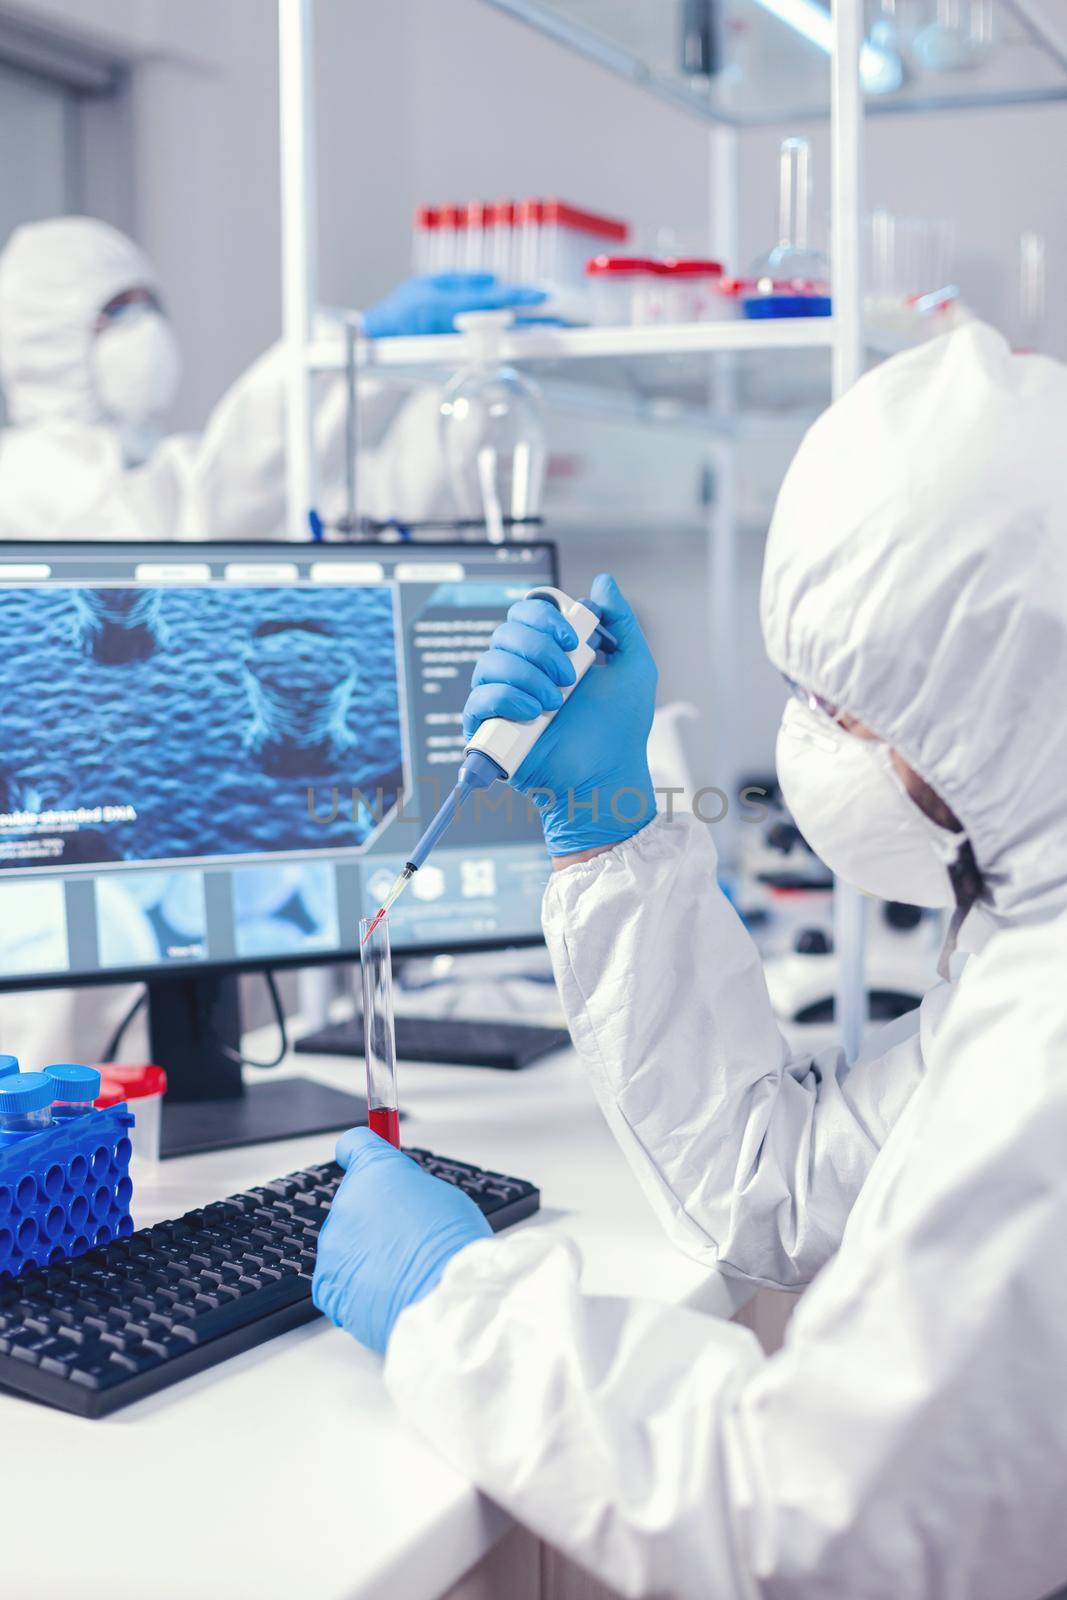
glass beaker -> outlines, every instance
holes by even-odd
[[[455,374],[445,388],[440,409],[441,444],[459,520],[484,530],[490,542],[500,543],[534,530],[539,524],[546,455],[544,405],[538,386],[516,370],[499,362],[499,335],[512,325],[511,311],[468,313],[456,317],[456,326],[470,338],[473,360]]]

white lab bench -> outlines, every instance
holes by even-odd
[[[0,1394],[7,1552],[0,1589],[13,1600],[182,1600],[437,1600],[490,1551],[512,1523],[448,1466],[397,1416],[384,1389],[379,1361],[320,1319],[96,1422]],[[573,1053],[568,1049],[515,1074],[490,1070],[410,1065],[402,1066],[403,1140],[532,1180],[542,1189],[542,1211],[522,1226],[561,1228],[580,1244],[590,1291],[637,1294],[730,1315],[745,1295],[669,1247],[603,1121]],[[134,1219],[143,1226],[332,1155],[331,1135],[167,1161],[138,1176]],[[362,1062],[297,1056],[291,1068],[343,1088],[361,1088]]]

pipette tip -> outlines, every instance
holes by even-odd
[[[362,941],[363,946],[373,934],[382,920],[387,914],[417,869],[413,864],[407,863],[395,881],[391,889],[367,929]]]

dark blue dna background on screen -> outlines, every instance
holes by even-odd
[[[388,586],[220,587],[19,588],[0,591],[0,865],[66,867],[120,859],[143,862],[362,845],[375,822],[368,809],[344,805],[332,822],[309,813],[308,789],[335,783],[360,789],[377,813],[394,804],[403,786],[399,667],[392,592]]]

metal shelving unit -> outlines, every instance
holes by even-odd
[[[832,397],[842,394],[861,374],[868,358],[862,331],[860,264],[862,132],[870,41],[864,40],[863,0],[833,0],[827,11],[818,0],[723,0],[716,13],[730,25],[709,47],[717,70],[693,74],[679,71],[677,25],[685,0],[486,0],[490,4],[708,123],[714,200],[710,253],[733,264],[738,260],[738,138],[748,126],[828,113],[831,127],[831,251],[834,264],[834,314],[831,318],[643,327],[517,330],[501,342],[502,357],[585,395],[623,390],[652,417],[664,400],[674,402],[690,427],[701,413],[706,417],[709,458],[716,476],[715,503],[708,509],[708,622],[713,651],[715,769],[725,786],[735,769],[733,668],[738,535],[732,442],[746,364],[778,353],[787,362],[827,354]],[[346,372],[353,383],[359,367],[439,377],[465,360],[468,345],[462,336],[385,340],[371,346],[350,338],[322,341],[312,337],[317,303],[313,68],[314,0],[279,0],[283,317],[288,369],[288,522],[291,538],[306,539],[316,495],[310,383],[317,372]],[[969,0],[987,9],[1002,53],[983,59],[947,86],[914,75],[896,93],[866,96],[867,110],[896,112],[1067,98],[1067,39],[1044,15],[1049,0]],[[836,944],[841,956],[836,1010],[847,1051],[856,1052],[865,1020],[862,897],[840,887],[835,898]],[[798,7],[814,26],[811,38],[795,27]]]
[[[830,110],[832,32],[826,0],[635,0],[486,0],[493,6],[687,113],[740,128],[826,117]],[[887,2],[862,48],[867,112],[878,115],[1067,99],[1067,27],[1057,0],[941,0],[940,71],[932,65],[937,39],[921,50],[897,24],[905,8]]]

